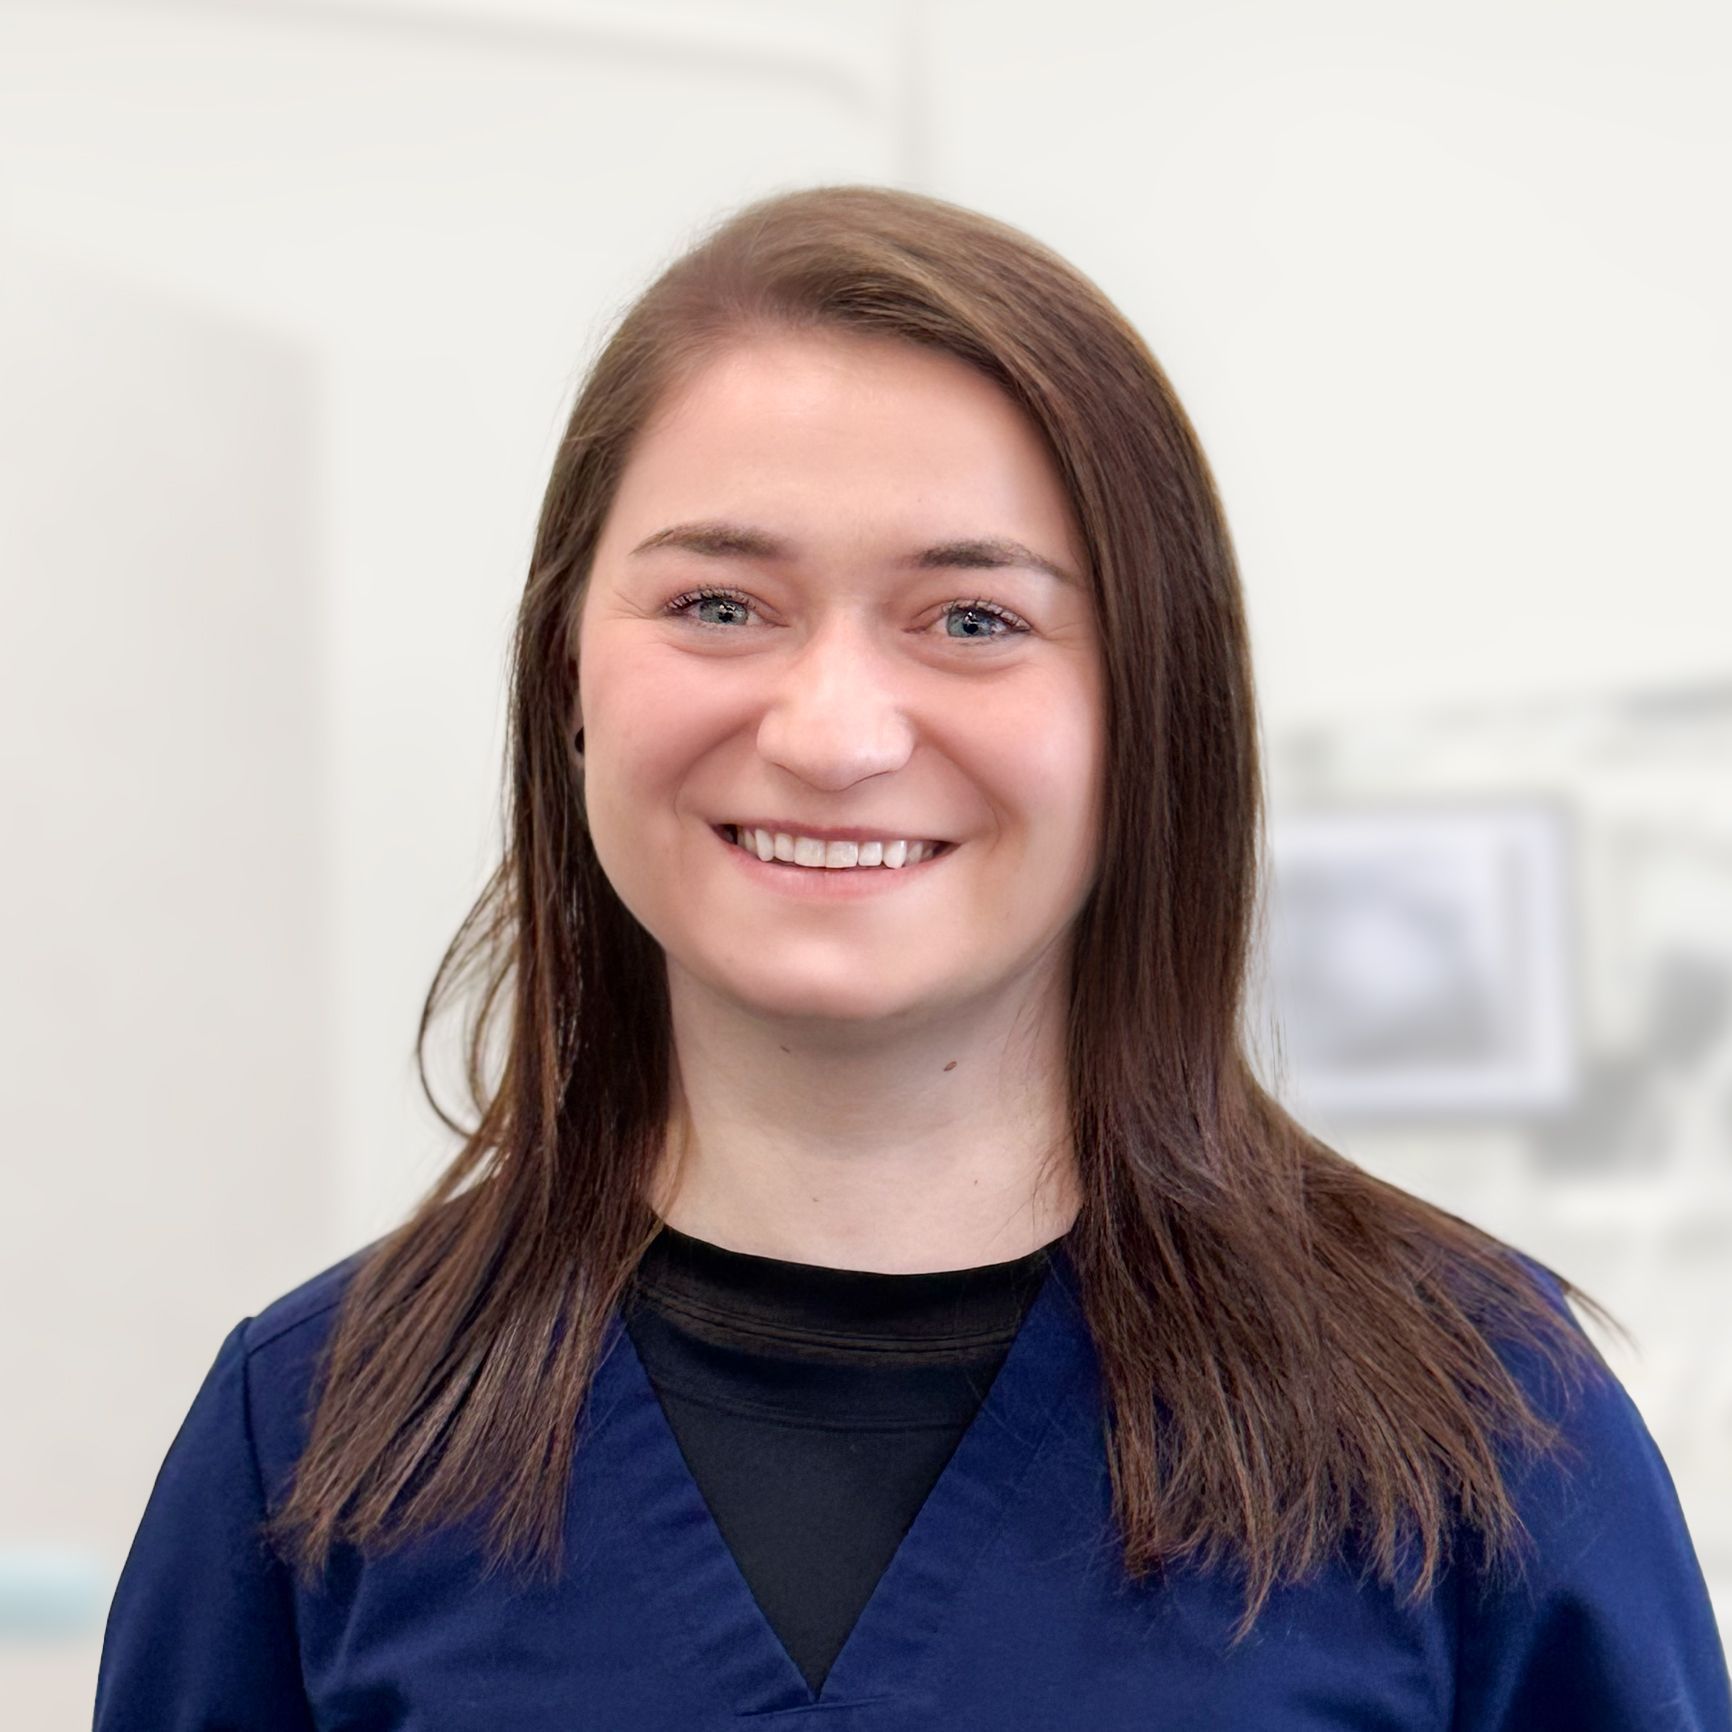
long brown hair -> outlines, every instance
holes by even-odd
[[[585,827],[570,648],[592,553],[636,435],[664,396],[742,337],[821,328],[894,336],[960,356],[1005,390],[1043,434],[1081,524],[1104,657],[1108,751],[1098,878],[1075,929],[1067,1044],[1070,1128],[1084,1199],[1066,1239],[1100,1361],[1113,1501],[1130,1576],[1182,1558],[1243,1569],[1246,1634],[1273,1586],[1309,1575],[1351,1534],[1388,1584],[1411,1558],[1410,1601],[1430,1590],[1460,1520],[1498,1560],[1523,1538],[1499,1459],[1506,1444],[1540,1452],[1562,1442],[1504,1365],[1501,1342],[1536,1348],[1572,1390],[1597,1352],[1502,1241],[1362,1170],[1299,1126],[1253,1075],[1243,1025],[1266,849],[1256,709],[1241,585],[1221,502],[1192,425],[1144,341],[1092,281],[1014,227],[933,197],[873,186],[821,186],[761,199],[720,223],[666,269],[625,314],[583,380],[547,485],[515,636],[503,859],[448,948],[426,999],[417,1046],[423,1087],[464,1145],[406,1221],[358,1256],[327,1345],[309,1439],[269,1534],[310,1586],[338,1541],[378,1550],[485,1509],[488,1564],[558,1575],[573,1441],[608,1319],[659,1224],[643,1193],[668,1131],[670,1038],[663,955],[605,879]],[[472,1008],[464,1042],[473,1125],[448,1117],[427,1081],[426,1041],[435,1011],[456,994]]]

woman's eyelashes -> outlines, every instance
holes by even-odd
[[[941,610],[935,623],[961,619],[964,629],[944,634],[952,641],[1001,641],[1006,637],[1032,630],[1028,623],[1011,610],[987,597],[952,601]],[[737,590],[724,587],[708,587],[683,593],[668,602],[663,612],[670,617],[683,617],[700,626],[725,630],[754,608],[750,597]],[[723,618],[701,618],[687,611],[707,602],[720,602]]]

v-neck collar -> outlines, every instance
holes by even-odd
[[[883,1697],[883,1679],[909,1680],[933,1660],[948,1608],[1008,1512],[1020,1482],[1094,1362],[1072,1264],[1061,1243],[1053,1246],[1047,1274],[983,1402],[917,1513],[815,1694],[759,1607],[694,1478],[617,1309],[609,1322],[591,1394],[596,1429],[609,1432],[608,1446],[628,1459],[637,1503],[629,1518],[642,1543],[630,1549],[641,1592],[674,1609],[694,1642],[694,1662],[739,1715],[762,1715],[860,1705]]]

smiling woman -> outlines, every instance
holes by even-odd
[[[109,1615],[96,1727],[695,1729],[830,1713],[847,1728],[1524,1732],[1732,1729],[1732,1697],[1702,1578],[1663,1461],[1569,1307],[1573,1284],[1493,1237],[1365,1173],[1298,1124],[1256,1080],[1240,1031],[1263,848],[1257,721],[1242,593],[1224,513],[1194,431],[1146,344],[1092,283],[1036,240],[955,204],[881,187],[820,187],[762,200],[717,226],[634,303],[582,385],[548,485],[517,630],[511,701],[509,849],[434,978],[420,1032],[459,986],[477,984],[468,1060],[476,1116],[450,1166],[406,1222],[231,1331],[160,1474]]]
[[[673,1110],[692,1145],[679,1197],[665,1199],[663,1217],[716,1243],[880,1270],[965,1266],[1046,1243],[1076,1212],[1067,1161],[1049,1206],[1018,1214],[1043,1153],[1066,1139],[1061,1053],[1068,938],[1096,870],[1104,734],[1099,651],[1087,589],[1064,574],[1087,567],[1081,531],[1046,444],[1000,387],[950,354],[878,335],[819,329],[737,339],[665,395],[637,438],[595,547],[574,621],[573,720],[584,729],[586,829],[611,887],[664,953],[675,1042]],[[958,1118],[955,1076],[932,1075],[937,1050],[992,1086]],[[871,1101],[871,1143],[849,1153],[839,1126]],[[752,853],[713,846],[718,823],[752,830]],[[863,841],[886,869],[859,873]],[[895,1172],[899,1202],[873,1203]],[[699,570],[728,581],[693,587]]]

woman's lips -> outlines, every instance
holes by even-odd
[[[755,881],[792,896],[825,899],[841,899],[878,894],[896,886],[924,881],[930,872],[956,852],[956,844],[943,843],[934,855],[902,867],[876,866],[831,867],[805,866],[779,860],[763,861],[755,850],[738,845],[720,826],[711,826],[712,833],[744,872]]]

